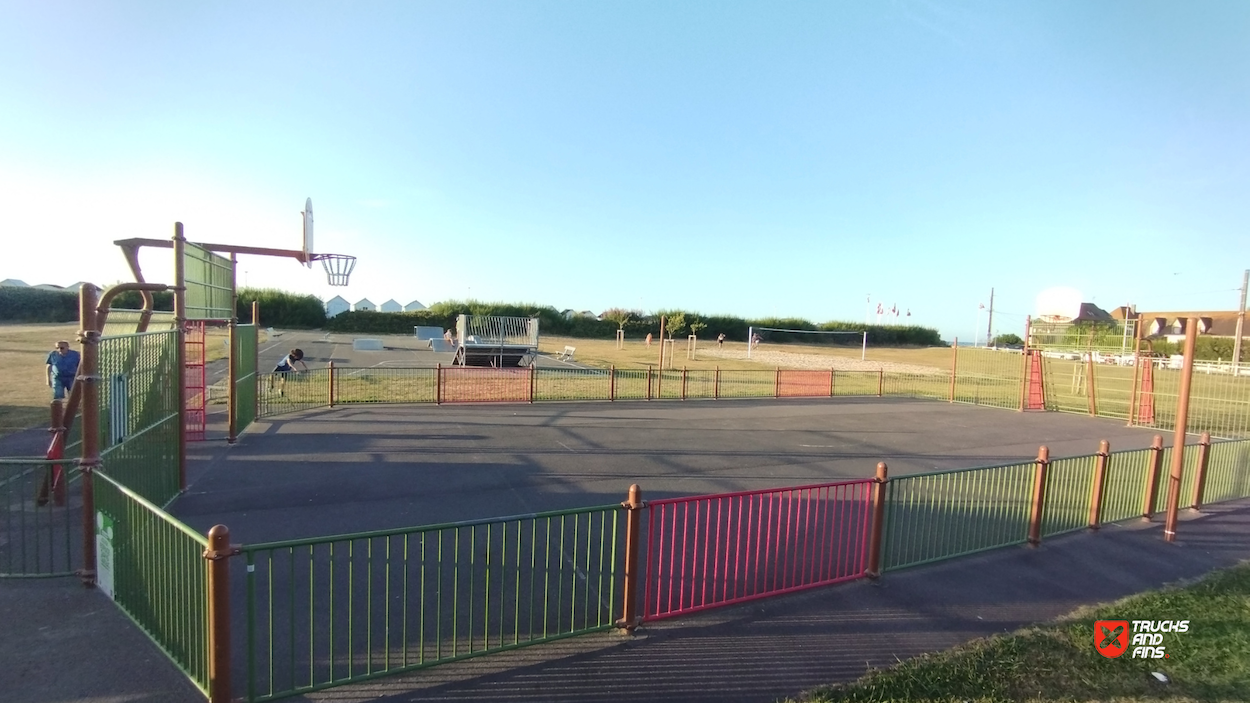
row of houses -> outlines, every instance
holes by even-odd
[[[336,296],[325,302],[326,317],[333,317],[349,311],[370,311],[388,313],[410,312],[428,309],[421,301],[414,300],[406,305],[402,305],[393,299],[388,300],[380,305],[376,305],[368,299],[364,298],[354,303],[348,301],[340,296]]]
[[[1163,338],[1170,342],[1183,341],[1187,331],[1186,327],[1190,318],[1198,318],[1198,335],[1232,338],[1236,336],[1239,312],[1235,310],[1229,311],[1138,311],[1134,305],[1116,307],[1110,313],[1092,303],[1082,303],[1076,317],[1061,317],[1042,315],[1035,319],[1044,322],[1072,323],[1077,322],[1116,322],[1133,321],[1144,338]]]

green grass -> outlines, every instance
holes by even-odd
[[[1104,701],[1170,703],[1193,701],[1245,701],[1250,694],[1250,562],[1213,573],[1196,583],[1139,594],[1106,606],[1084,609],[1051,624],[1024,629],[1010,635],[979,640],[945,652],[922,656],[889,669],[870,673],[852,684],[817,689],[806,699],[817,703],[850,702],[1024,701],[1042,703],[1065,701]],[[1190,620],[1189,633],[1165,635],[1166,659],[1105,658],[1093,648],[1093,622],[1100,619]],[[1150,672],[1161,672],[1171,680],[1166,684],[1158,682]]]

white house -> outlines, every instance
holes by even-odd
[[[366,298],[356,302],[353,306],[353,311],[376,311],[376,306],[371,301]]]
[[[402,312],[403,308],[398,302],[393,299],[389,299],[380,306],[380,311],[386,313],[395,313]]]
[[[327,317],[334,317],[338,315],[351,310],[351,304],[344,298],[337,295],[325,303],[325,308]]]
[[[428,308],[417,300],[413,300],[413,301],[403,307],[403,312],[411,312],[428,309]]]

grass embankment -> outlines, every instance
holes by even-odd
[[[1250,563],[1213,573],[1198,583],[1136,595],[1109,605],[1082,610],[1055,623],[1025,629],[1010,635],[980,640],[945,652],[922,656],[887,670],[870,673],[855,683],[816,690],[806,700],[822,703],[844,702],[1015,701],[1041,703],[1064,701],[1116,701],[1122,703],[1186,703],[1190,701],[1244,701],[1250,699]],[[1166,659],[1132,659],[1130,650],[1114,660],[1098,654],[1093,645],[1094,621],[1102,620],[1137,620],[1190,620],[1188,633],[1164,635]],[[1151,672],[1167,675],[1168,683],[1159,682]]]
[[[47,356],[58,340],[68,340],[76,350],[77,323],[29,323],[25,324],[0,324],[0,368],[5,370],[0,376],[0,436],[33,427],[46,427],[49,421],[49,408],[51,392],[47,385],[45,364]],[[227,351],[224,341],[228,332],[224,329],[209,329],[206,350],[209,362],[225,358]]]

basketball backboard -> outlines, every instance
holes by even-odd
[[[314,226],[313,211],[311,202],[311,198],[307,198],[303,214],[303,244],[304,262],[310,270],[312,267],[312,256],[314,252],[313,245]]]

